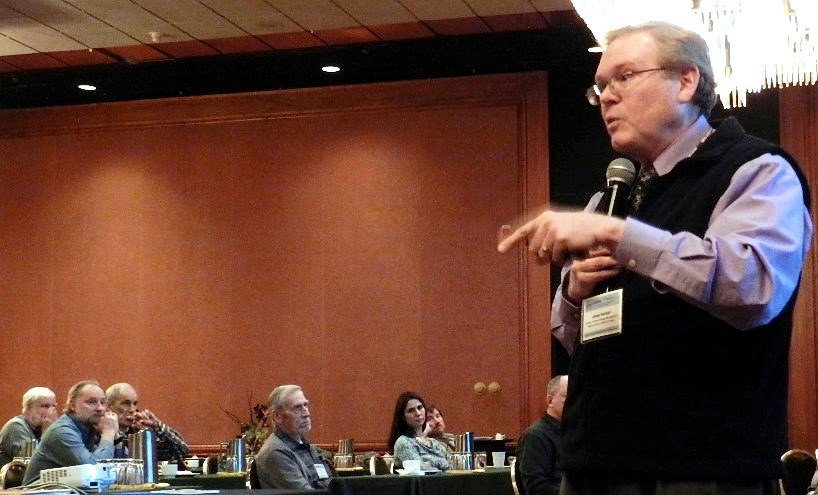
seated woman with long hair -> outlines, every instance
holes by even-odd
[[[432,426],[427,425],[426,419],[425,402],[419,395],[413,392],[404,392],[398,397],[395,407],[388,445],[393,447],[395,462],[402,465],[403,461],[413,459],[421,460],[424,468],[436,468],[444,471],[449,468],[447,450],[444,444],[428,436]]]

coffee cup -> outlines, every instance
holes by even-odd
[[[167,477],[175,477],[178,472],[178,463],[174,462],[163,461],[160,466],[160,475]]]
[[[414,460],[403,460],[402,464],[405,473],[421,473],[421,460]]]
[[[498,452],[491,452],[492,458],[492,465],[495,467],[500,467],[504,466],[505,462],[505,456],[506,454],[503,450]]]

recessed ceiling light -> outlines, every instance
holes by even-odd
[[[88,84],[79,84],[77,87],[82,90],[87,91],[93,91],[97,89],[96,86]]]
[[[338,72],[341,70],[340,67],[332,65],[322,66],[321,70],[325,72],[332,73]]]

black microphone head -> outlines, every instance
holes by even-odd
[[[609,184],[613,181],[623,183],[628,186],[630,186],[634,183],[636,176],[636,168],[632,161],[625,158],[617,158],[610,163],[606,171],[606,179]]]

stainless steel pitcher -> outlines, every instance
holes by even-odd
[[[454,452],[450,457],[450,468],[457,470],[470,470],[474,469],[474,460],[472,455],[473,449],[473,432],[468,432],[457,435],[455,439],[455,445]]]
[[[246,471],[245,443],[243,437],[237,437],[229,440],[226,455],[226,471],[231,472],[242,472]]]
[[[465,433],[457,435],[455,439],[455,444],[454,451],[461,453],[469,453],[473,452],[473,432],[465,432]]]
[[[143,483],[154,483],[158,481],[158,467],[156,455],[156,434],[154,431],[145,429],[128,435],[128,442],[129,456],[134,459],[140,461],[143,467]]]

